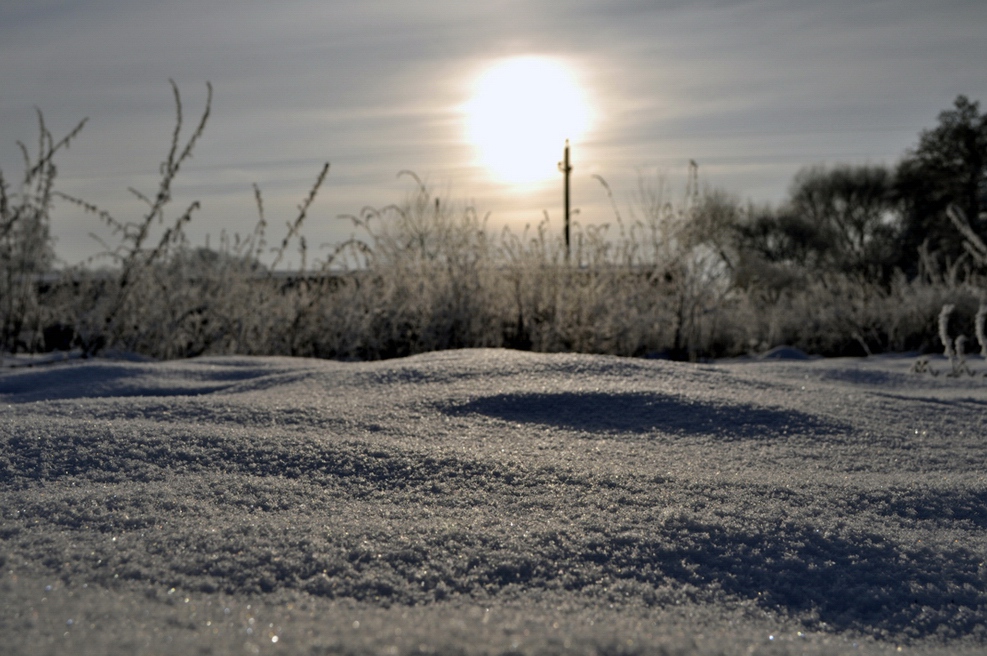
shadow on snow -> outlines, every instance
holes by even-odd
[[[533,423],[590,432],[647,434],[657,432],[685,435],[714,435],[727,439],[748,439],[806,433],[815,436],[849,432],[849,426],[797,411],[749,405],[730,405],[719,403],[706,403],[682,397],[651,393],[558,392],[554,393],[510,393],[479,398],[444,409],[449,414],[477,414],[518,423]]]

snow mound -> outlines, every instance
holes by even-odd
[[[284,358],[207,358],[167,363],[84,361],[0,373],[0,546],[4,569],[25,577],[109,587],[132,584],[139,589],[232,595],[298,594],[380,606],[450,603],[519,604],[551,598],[551,606],[648,612],[698,603],[728,624],[740,606],[821,634],[868,635],[892,645],[929,639],[983,643],[987,617],[987,490],[983,382],[908,374],[899,360],[795,360],[703,365],[570,354],[537,354],[480,348],[373,363],[344,363]]]

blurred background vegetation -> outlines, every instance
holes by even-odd
[[[311,255],[304,236],[304,219],[330,169],[325,165],[283,236],[269,246],[261,189],[255,188],[259,217],[251,235],[221,235],[217,245],[191,245],[183,232],[199,205],[172,210],[171,185],[207,125],[212,95],[190,137],[182,139],[181,95],[173,86],[178,118],[157,191],[149,194],[130,190],[147,205],[146,213],[129,222],[57,190],[55,157],[83,130],[85,120],[60,141],[49,134],[40,111],[37,153],[22,145],[24,175],[17,183],[0,176],[0,354],[67,352],[89,356],[112,351],[175,359],[203,354],[277,354],[346,359],[381,359],[441,349],[487,346],[696,360],[763,353],[782,344],[825,356],[938,351],[944,346],[938,320],[944,306],[953,305],[945,331],[982,337],[987,295],[987,117],[976,103],[960,95],[895,166],[863,165],[807,166],[794,177],[787,198],[776,206],[755,205],[716,189],[701,188],[694,163],[685,193],[675,194],[662,179],[641,179],[637,195],[622,204],[600,177],[614,209],[608,224],[575,224],[568,258],[560,227],[545,221],[520,231],[491,232],[478,211],[435,196],[413,173],[403,172],[414,187],[402,206],[368,207],[352,217],[354,237]],[[104,253],[86,264],[68,267],[58,262],[50,233],[50,214],[55,202],[77,204],[110,227],[118,243],[104,245]],[[298,251],[300,270],[277,270],[287,251]]]

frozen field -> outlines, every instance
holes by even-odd
[[[987,379],[982,361],[975,377],[951,378],[910,373],[914,358],[750,361],[701,365],[593,356],[469,349],[368,364],[280,358],[209,358],[161,363],[97,360],[4,370],[0,379],[0,652],[12,654],[119,653],[301,653],[308,654],[517,653],[911,653],[987,651]]]

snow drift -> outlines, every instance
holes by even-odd
[[[522,640],[489,634],[482,645],[436,624],[438,647],[485,654],[501,639],[523,651],[552,651],[552,627],[592,612],[653,619],[624,632],[642,653],[659,645],[704,651],[694,635],[733,635],[738,649],[768,637],[763,625],[819,648],[831,639],[864,640],[876,650],[902,645],[979,648],[987,641],[987,384],[983,377],[946,378],[911,373],[909,358],[750,361],[699,365],[594,356],[468,349],[376,363],[348,363],[286,358],[219,357],[160,363],[97,360],[7,371],[0,376],[0,555],[8,601],[0,605],[0,630],[12,645],[65,647],[84,634],[85,627],[19,622],[36,610],[31,585],[83,595],[58,607],[66,614],[93,590],[105,590],[146,610],[174,593],[200,599],[254,599],[256,603],[349,604],[352,614],[427,607],[468,619],[475,608],[526,608],[544,620]],[[314,648],[333,635],[351,650],[383,651],[386,631],[364,643],[326,627],[306,637],[281,615],[283,630],[274,647]],[[657,620],[682,607],[703,609],[692,639],[672,638]],[[85,626],[104,625],[104,646],[126,645],[131,623],[105,618]],[[407,639],[387,633],[398,651],[420,646],[408,619],[404,621]],[[246,634],[213,640],[215,650],[239,650]],[[206,625],[193,619],[184,631],[202,641]]]

